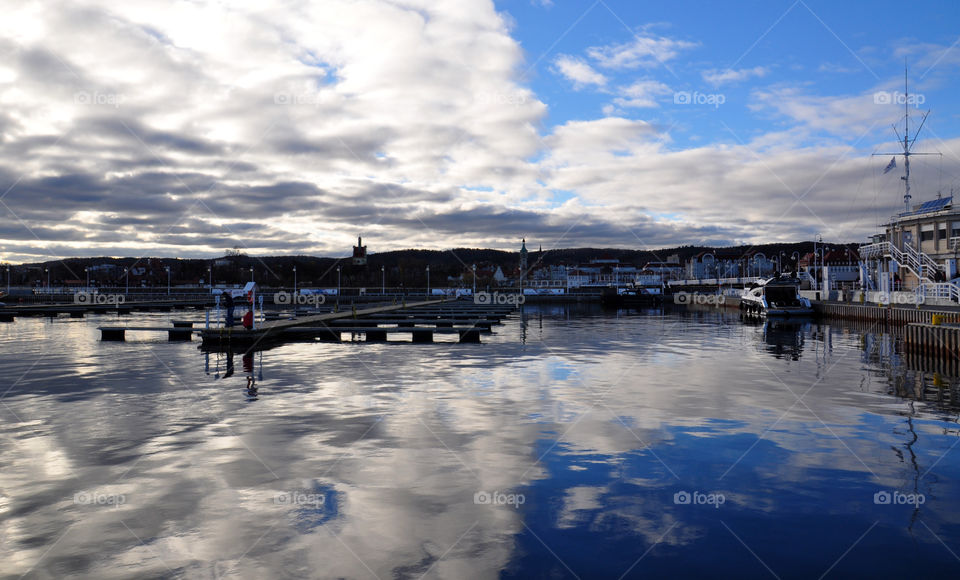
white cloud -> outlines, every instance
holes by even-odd
[[[770,69],[760,66],[748,69],[714,69],[703,71],[702,75],[705,81],[716,86],[729,83],[738,82],[754,77],[760,78],[767,75]]]
[[[665,84],[658,81],[646,80],[639,80],[628,86],[619,88],[617,97],[613,99],[613,105],[619,108],[654,108],[659,106],[657,99],[662,96],[673,93],[671,88]]]
[[[554,68],[575,83],[595,88],[611,99],[605,118],[570,121],[553,128],[543,126],[548,108],[519,76],[528,64],[505,19],[488,0],[437,3],[426,0],[302,3],[288,10],[265,10],[259,2],[185,2],[84,0],[41,11],[36,4],[18,4],[6,10],[0,26],[0,187],[5,192],[0,231],[3,259],[29,260],[68,255],[214,255],[238,244],[250,253],[343,255],[360,229],[377,251],[410,247],[490,246],[511,248],[518,231],[575,245],[629,245],[634,230],[656,245],[708,241],[798,239],[825,227],[801,206],[792,207],[792,220],[781,228],[770,227],[795,201],[777,177],[799,192],[818,184],[805,201],[815,214],[838,217],[839,233],[857,239],[877,221],[862,219],[864,208],[841,207],[865,170],[860,160],[843,159],[823,180],[817,180],[847,148],[873,126],[884,130],[900,113],[874,104],[870,96],[818,97],[793,87],[776,87],[753,94],[752,111],[778,122],[777,132],[752,135],[747,147],[712,144],[677,152],[652,119],[625,119],[653,107],[670,88],[652,78],[624,81],[607,70],[647,66],[672,59],[695,43],[647,36],[622,45],[590,48],[589,57],[558,56]],[[545,202],[558,190],[571,194],[559,208]],[[682,114],[716,115],[716,108],[687,108]],[[956,160],[944,157],[945,174],[956,175]],[[810,135],[832,139],[809,148]],[[660,220],[668,212],[681,220]]]
[[[560,55],[554,61],[554,65],[557,71],[563,76],[574,83],[575,88],[582,88],[591,85],[601,87],[606,85],[607,81],[606,77],[593,69],[589,64],[582,59],[567,55]]]
[[[848,142],[855,142],[877,127],[896,121],[896,113],[891,117],[890,106],[875,103],[874,94],[847,96],[825,96],[811,95],[796,87],[780,87],[768,90],[756,91],[752,95],[754,103],[749,107],[756,112],[768,111],[789,119],[797,129],[808,131],[821,131],[839,136]]]
[[[587,54],[601,66],[606,68],[617,69],[649,68],[664,64],[668,61],[673,59],[682,51],[697,47],[699,43],[654,36],[645,36],[638,34],[628,43],[588,48]]]

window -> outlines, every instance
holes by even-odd
[[[960,222],[952,222],[951,225],[951,232],[950,237],[960,237]]]
[[[947,226],[944,222],[938,225],[938,231],[937,240],[945,240],[947,237]]]
[[[921,230],[920,241],[923,242],[928,241],[932,241],[934,236],[934,224],[925,224],[921,226]]]

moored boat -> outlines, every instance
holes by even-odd
[[[787,275],[777,278],[773,278],[761,282],[753,287],[745,289],[741,296],[740,309],[741,313],[772,317],[810,316],[813,312],[809,299],[800,296],[799,292],[800,280],[791,276]]]

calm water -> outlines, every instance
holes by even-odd
[[[744,324],[733,314],[716,312],[604,314],[600,311],[526,307],[479,344],[291,344],[244,358],[200,353],[196,343],[167,343],[165,335],[130,335],[127,343],[100,343],[96,326],[117,317],[26,319],[0,326],[0,515],[0,577],[63,578],[530,578],[709,577],[766,578],[870,577],[957,578],[960,574],[960,464],[956,378],[900,356],[895,338],[869,326]],[[160,323],[171,315],[137,315]]]

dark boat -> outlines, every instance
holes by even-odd
[[[627,287],[619,287],[609,286],[602,289],[601,297],[601,304],[610,307],[622,307],[649,306],[657,304],[661,301],[662,295],[644,287],[631,286]]]

